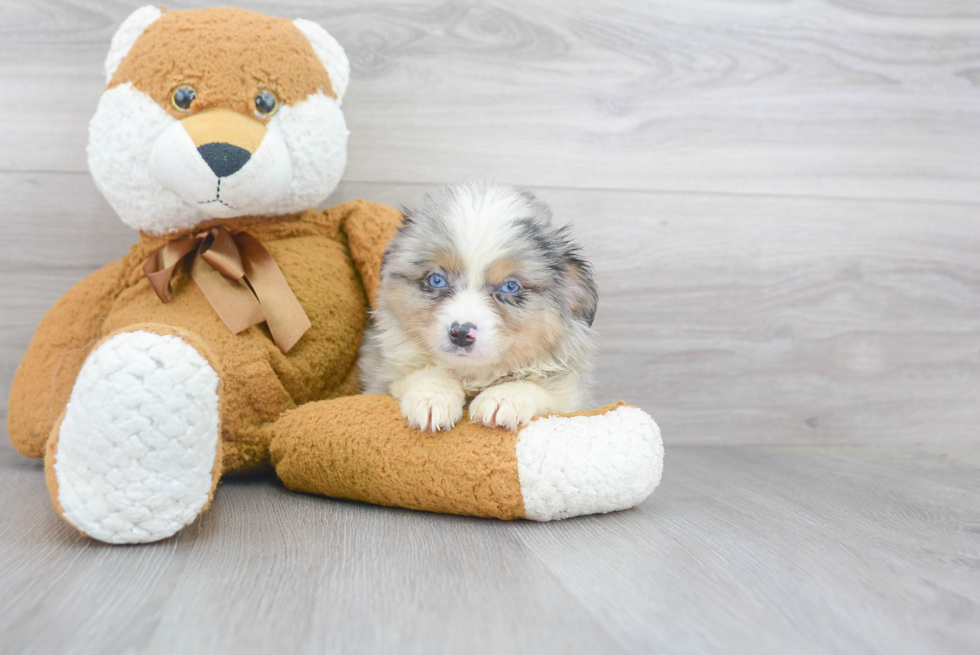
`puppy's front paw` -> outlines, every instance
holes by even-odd
[[[521,427],[528,424],[533,416],[537,413],[537,403],[535,397],[519,386],[513,386],[505,383],[486,389],[481,393],[470,403],[469,412],[471,422],[484,424],[489,427],[501,427],[516,431]]]
[[[462,417],[465,396],[461,387],[448,384],[431,384],[408,390],[401,397],[401,412],[407,419],[410,426],[424,431],[429,430],[436,431],[452,429]]]

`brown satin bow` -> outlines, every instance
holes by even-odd
[[[153,252],[143,266],[143,271],[154,290],[165,304],[172,299],[171,281],[180,262],[193,251],[185,265],[193,279],[223,322],[235,334],[263,321],[267,323],[276,344],[285,355],[311,326],[310,321],[272,257],[257,239],[246,233],[231,234],[225,227],[213,227],[195,236],[172,241]]]

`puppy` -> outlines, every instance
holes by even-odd
[[[526,191],[487,183],[471,183],[446,187],[406,213],[404,224],[387,248],[382,264],[379,303],[361,350],[361,383],[366,393],[388,393],[400,401],[401,410],[411,426],[431,431],[449,430],[461,419],[468,400],[470,421],[517,431],[535,415],[577,411],[585,405],[595,337],[591,327],[597,304],[597,291],[590,265],[579,256],[579,248],[569,240],[569,228],[553,226],[550,208]]]

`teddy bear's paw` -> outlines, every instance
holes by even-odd
[[[462,417],[465,395],[459,384],[441,384],[434,381],[405,391],[401,399],[401,410],[411,427],[435,432],[452,429]]]
[[[650,416],[636,407],[619,406],[595,415],[552,416],[537,418],[519,432],[516,447],[518,472],[526,517],[533,520],[546,521],[631,508],[649,496],[660,482],[663,469],[664,450],[659,428]]]
[[[214,487],[219,434],[218,375],[195,348],[177,336],[136,331],[117,334],[97,347],[86,360],[78,376],[57,435],[53,463],[56,500],[66,521],[88,536],[108,543],[136,543],[156,541],[171,536],[195,520],[208,502]]]
[[[470,404],[469,410],[470,420],[476,423],[481,423],[489,427],[500,427],[514,431],[528,424],[537,412],[537,398],[532,394],[526,392],[521,386],[510,383],[504,383],[487,389],[480,393]]]

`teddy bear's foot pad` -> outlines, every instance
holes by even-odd
[[[64,518],[80,531],[93,538],[110,543],[140,543],[166,539],[194,521],[209,502],[217,477],[216,464],[219,434],[218,375],[201,354],[178,336],[136,331],[117,334],[101,344],[89,356],[79,374],[57,434],[53,464],[54,481],[52,492]]]
[[[649,415],[635,407],[622,406],[602,414],[564,417],[556,416],[538,418],[521,430],[516,447],[518,470],[526,517],[533,520],[546,521],[631,508],[649,496],[659,483],[662,475],[664,451],[659,428]]]

